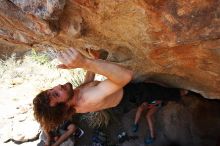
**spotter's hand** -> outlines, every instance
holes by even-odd
[[[73,48],[71,48],[59,54],[58,59],[58,60],[62,62],[63,63],[57,66],[58,68],[67,69],[79,68],[82,67],[85,61],[86,60],[84,56],[75,49]]]

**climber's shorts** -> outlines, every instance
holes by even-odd
[[[144,102],[140,105],[142,109],[143,108],[145,110],[151,109],[157,107],[155,108],[160,108],[162,105],[162,101],[160,100],[156,100],[154,101],[150,102],[152,103]]]
[[[170,88],[158,85],[159,84],[141,82],[139,83],[131,83],[130,81],[130,83],[126,85],[123,89],[124,93],[123,94],[123,98],[121,102],[130,102],[134,103],[138,106],[142,104],[143,102],[152,103],[155,101],[160,100],[165,101],[178,100],[181,98],[180,94],[180,90],[177,88]]]

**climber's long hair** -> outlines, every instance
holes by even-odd
[[[47,89],[46,91],[43,91],[36,96],[33,100],[33,106],[34,116],[37,121],[38,121],[43,129],[48,132],[59,126],[64,121],[71,118],[75,113],[75,109],[72,107],[67,106],[65,103],[60,103],[55,106],[51,107],[49,103],[49,97],[47,93]]]

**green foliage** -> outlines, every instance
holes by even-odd
[[[14,68],[19,66],[21,63],[21,61],[20,60],[16,60],[16,54],[13,54],[9,57],[7,57],[6,55],[5,60],[0,59],[0,74],[1,78],[3,76],[5,72],[14,70]]]
[[[47,54],[43,53],[37,52],[33,49],[32,48],[31,55],[32,60],[33,60],[38,63],[42,65],[45,64],[47,64],[49,62],[49,58]]]
[[[105,126],[106,126],[106,128],[109,123],[110,119],[110,115],[107,110],[103,110],[103,111],[96,112],[92,112],[84,114],[81,118],[83,119],[81,120],[85,120],[91,128],[97,128]]]
[[[70,82],[76,87],[80,86],[83,82],[84,80],[85,75],[85,71],[81,69],[76,69],[74,70],[70,70],[71,73],[72,71],[72,75],[73,75]]]

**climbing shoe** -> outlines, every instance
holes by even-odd
[[[118,141],[120,144],[128,140],[129,140],[127,133],[125,131],[121,132],[120,134],[118,134],[117,138],[118,136]]]
[[[83,134],[84,136],[84,132],[81,128],[77,128],[75,133],[75,137],[78,138],[82,137]]]
[[[144,142],[146,144],[152,144],[154,142],[155,138],[149,137],[145,139]]]
[[[137,132],[138,130],[138,124],[133,124],[131,128],[132,132]]]

